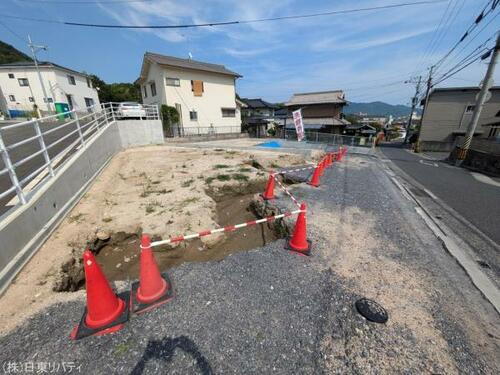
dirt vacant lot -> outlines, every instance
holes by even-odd
[[[54,303],[83,297],[84,278],[81,267],[76,267],[82,251],[88,245],[103,248],[99,260],[103,265],[109,278],[114,281],[136,278],[138,272],[139,234],[147,233],[158,239],[228,225],[231,220],[248,220],[250,213],[245,210],[254,194],[262,190],[268,178],[268,171],[292,165],[303,165],[308,162],[300,155],[262,151],[246,152],[227,150],[217,148],[204,150],[163,146],[155,146],[127,150],[117,155],[76,206],[72,210],[50,238],[24,268],[0,300],[1,333],[5,333],[36,312],[45,307]],[[185,261],[220,259],[237,246],[227,235],[220,234],[176,245],[182,247],[183,255],[173,252],[163,257],[159,255],[159,262],[168,266],[177,265]],[[265,233],[252,232],[272,239],[273,233]],[[53,289],[78,291],[73,293],[57,292]],[[265,243],[250,244],[250,248],[264,245]],[[79,285],[71,285],[67,278],[71,279]]]

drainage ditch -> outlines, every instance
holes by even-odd
[[[186,262],[204,262],[221,260],[231,254],[258,248],[287,236],[290,230],[282,219],[272,222],[261,224],[227,233],[221,241],[208,248],[200,239],[189,240],[181,243],[177,247],[161,246],[154,248],[155,257],[160,269],[163,271]],[[262,201],[257,194],[263,191],[265,183],[250,183],[245,185],[229,186],[206,192],[216,201],[216,210],[219,226],[225,226],[241,223],[281,213],[271,202]],[[140,231],[136,233],[119,232],[98,236],[90,246],[109,281],[132,280],[139,278],[139,259]],[[75,291],[84,288],[85,284],[83,268],[81,261],[81,254],[75,254],[62,264],[60,276],[54,285],[54,291]],[[153,237],[153,241],[161,239]],[[291,184],[296,181],[286,181]]]

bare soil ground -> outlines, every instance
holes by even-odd
[[[98,259],[105,264],[112,280],[123,280],[127,276],[134,279],[137,275],[137,256],[139,249],[138,233],[144,232],[158,238],[196,232],[235,223],[229,223],[228,218],[245,221],[250,219],[248,212],[243,210],[251,195],[263,187],[268,177],[267,171],[281,167],[304,164],[304,158],[299,155],[261,151],[244,152],[220,149],[209,149],[205,150],[160,146],[127,150],[117,155],[50,238],[24,268],[0,299],[0,333],[6,333],[33,314],[54,303],[83,297],[85,292],[57,293],[53,291],[54,283],[60,279],[61,265],[70,263],[73,257],[78,258],[87,244],[99,236],[123,232],[127,234],[119,247],[104,247]],[[246,239],[244,234],[237,237],[222,234],[205,237],[176,249],[160,254],[159,259],[162,266],[169,267],[187,261],[198,261],[220,259],[231,252],[248,249],[241,239]],[[260,245],[274,239],[270,231],[262,227],[260,232],[253,230],[254,241],[262,241]],[[234,197],[233,201],[224,200],[223,197]],[[250,248],[260,246],[250,241]],[[210,250],[222,243],[214,252]]]

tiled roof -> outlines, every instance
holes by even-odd
[[[312,104],[329,104],[333,103],[344,104],[346,103],[344,94],[342,90],[335,90],[333,91],[316,92],[306,93],[300,93],[294,94],[286,104],[288,106],[292,106]]]
[[[18,62],[14,62],[5,64],[0,64],[0,69],[5,68],[5,69],[18,68],[34,68],[35,66],[34,62],[32,61],[22,61]],[[60,69],[76,74],[87,76],[87,74],[79,72],[69,68],[47,61],[38,61],[38,66],[41,67],[51,67]]]
[[[147,52],[145,55],[145,59],[148,59],[162,65],[166,65],[183,68],[205,71],[229,75],[236,77],[242,77],[241,75],[232,71],[228,69],[223,65],[202,62],[190,59],[186,59],[170,56],[162,55],[154,53]]]

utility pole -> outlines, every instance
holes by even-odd
[[[477,97],[474,112],[466,133],[463,143],[458,149],[456,164],[459,165],[465,160],[476,128],[485,102],[490,98],[487,98],[489,91],[493,84],[493,76],[498,59],[498,56],[500,48],[500,31],[497,35],[496,45],[493,50],[486,74],[480,91]]]
[[[432,80],[433,72],[435,67],[433,64],[430,68],[429,75],[427,81],[427,85],[424,104],[421,117],[421,124],[423,121],[424,117],[428,104],[430,93],[432,86]],[[419,140],[418,138],[417,141],[415,149],[415,152],[420,152]],[[420,135],[420,131],[418,134],[419,139]]]
[[[434,65],[430,67],[429,76],[428,75],[427,86],[426,91],[425,102],[422,113],[422,121],[425,112],[427,108],[428,104],[429,97],[432,86],[432,77],[435,66]]]
[[[31,51],[38,76],[41,86],[44,98],[45,104],[46,102],[47,109],[50,113],[51,107],[48,98],[44,83],[39,69],[38,62],[36,57],[36,53],[40,50],[47,50],[47,46],[35,45],[33,44],[30,35],[28,35],[28,45]]]
[[[413,113],[415,109],[416,105],[418,101],[418,96],[420,92],[420,89],[422,77],[420,76],[419,76],[417,81],[415,94],[413,98],[412,99],[412,105],[410,115],[406,129],[406,133],[404,143],[406,144],[408,141],[409,133],[413,117]],[[411,81],[407,81],[404,83],[413,82]]]

